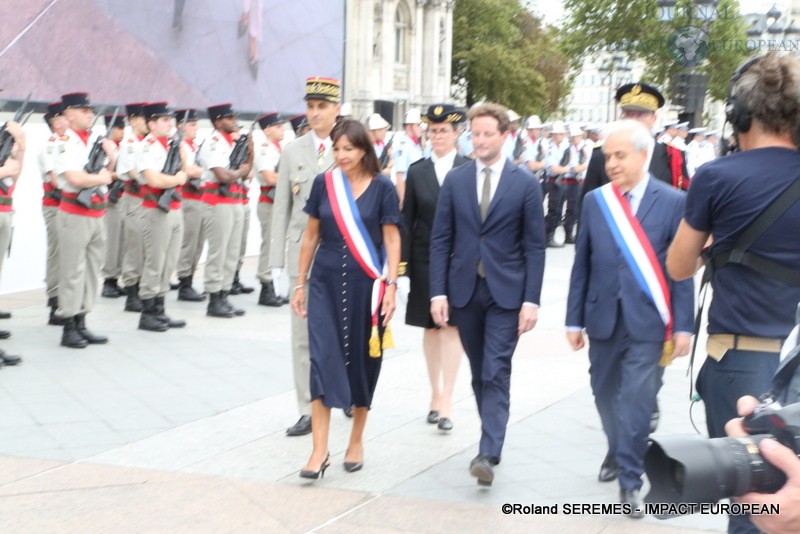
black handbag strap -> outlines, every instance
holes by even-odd
[[[789,268],[778,263],[753,253],[748,250],[762,234],[775,223],[792,205],[800,199],[800,179],[798,179],[772,202],[747,228],[740,236],[733,248],[728,251],[716,254],[710,259],[712,273],[717,270],[729,264],[736,264],[745,266],[763,275],[777,280],[794,287],[800,287],[800,270]]]

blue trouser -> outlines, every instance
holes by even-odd
[[[479,453],[500,459],[509,418],[511,359],[518,341],[517,335],[519,316],[519,310],[509,310],[499,307],[492,297],[484,278],[479,278],[472,298],[464,308],[454,308],[453,313],[462,343],[469,360],[472,374],[472,385],[481,419],[482,431]]]
[[[590,368],[590,380],[595,402],[609,446],[609,452],[620,467],[619,484],[622,489],[640,489],[642,485],[643,461],[648,444],[649,426],[657,392],[658,365],[663,348],[663,342],[647,342],[634,340],[629,337],[622,321],[619,317],[610,339],[599,340],[590,338],[589,350]]]
[[[727,422],[738,417],[736,405],[739,398],[746,395],[758,397],[771,389],[771,380],[779,364],[779,354],[739,350],[729,350],[719,362],[708,356],[698,375],[696,386],[698,393],[702,396],[705,406],[709,437],[714,438],[726,436],[724,427]],[[729,534],[754,534],[760,532],[752,523],[747,516],[729,516]]]

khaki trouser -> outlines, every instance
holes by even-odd
[[[310,415],[311,396],[310,391],[310,361],[308,331],[308,321],[291,312],[293,370],[299,415]],[[291,288],[295,284],[297,279],[301,244],[290,242],[288,246],[287,265]],[[290,298],[293,297],[293,289],[290,289]]]
[[[2,267],[8,251],[12,236],[13,224],[12,225],[13,212],[9,211],[10,212],[0,212],[0,272],[2,272]]]
[[[101,273],[102,278],[106,279],[113,278],[119,278],[122,272],[122,263],[125,213],[122,201],[123,196],[117,204],[109,204],[104,218],[106,229],[107,241],[105,259]]]
[[[183,235],[177,267],[178,278],[183,278],[193,275],[199,261],[205,239],[203,218],[206,212],[207,204],[200,200],[183,199],[181,209],[183,220]]]
[[[46,230],[47,249],[46,268],[46,279],[45,277],[47,298],[58,297],[59,250],[58,243],[58,236],[57,215],[60,210],[57,206],[43,206],[42,210],[45,222]]]
[[[269,251],[271,235],[272,217],[272,203],[259,202],[257,208],[257,215],[261,225],[261,235],[262,239],[258,264],[257,277],[261,283],[272,282],[271,266],[269,264]]]
[[[106,233],[102,218],[88,217],[69,213],[59,210],[57,215],[59,254],[59,281],[58,285],[59,309],[57,313],[60,317],[67,318],[90,312],[93,307],[98,291],[98,279],[105,251]]]
[[[241,235],[243,220],[243,210],[241,204],[225,204],[221,203],[216,205],[207,205],[207,216],[204,220],[204,230],[208,240],[208,255],[205,267],[205,291],[210,294],[230,290],[234,277],[239,258],[241,247]]]
[[[241,206],[243,207],[242,215],[243,213],[243,220],[241,238],[241,246],[236,269],[237,271],[241,270],[246,252],[247,243],[247,239],[249,231],[251,214],[251,209],[249,204]]]
[[[125,243],[122,266],[122,287],[130,287],[140,282],[143,265],[143,242],[142,237],[143,215],[142,199],[134,196],[126,194],[121,198],[125,200],[125,221],[123,227],[123,239]]]
[[[143,235],[144,255],[143,268],[140,285],[139,295],[141,299],[147,299],[166,296],[170,289],[170,278],[176,267],[182,241],[183,227],[183,219],[180,209],[173,209],[166,213],[157,208],[144,208],[143,223]]]

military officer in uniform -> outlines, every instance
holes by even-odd
[[[176,121],[182,121],[186,118],[183,142],[186,148],[185,152],[186,158],[185,164],[186,182],[181,187],[181,212],[183,219],[183,237],[177,266],[178,282],[178,301],[202,302],[207,298],[193,288],[193,276],[199,261],[205,239],[203,229],[203,216],[205,209],[205,205],[202,200],[202,166],[199,160],[199,151],[200,147],[197,142],[198,120],[196,109],[181,109],[174,112]]]
[[[205,290],[209,297],[207,316],[227,318],[244,315],[244,310],[233,307],[227,297],[232,286],[240,254],[243,222],[242,196],[243,192],[241,181],[249,175],[252,166],[247,161],[236,169],[230,169],[230,158],[235,142],[233,135],[237,132],[237,120],[230,103],[208,107],[208,115],[214,128],[203,148],[202,159],[204,167],[204,185],[203,200],[206,205],[206,216],[204,220],[204,230],[209,243],[208,256],[205,268]]]
[[[105,227],[102,218],[105,214],[107,184],[111,184],[112,174],[108,167],[113,167],[116,157],[114,143],[108,139],[102,139],[102,147],[109,161],[107,167],[102,167],[96,175],[85,171],[94,142],[90,129],[94,115],[87,93],[71,93],[62,96],[62,100],[69,125],[57,155],[56,168],[62,196],[57,217],[59,252],[59,309],[57,314],[66,320],[60,345],[72,348],[84,348],[89,344],[107,344],[108,338],[92,334],[86,327],[85,315],[92,310],[97,293],[97,283],[103,258],[106,238]],[[87,207],[78,200],[79,193],[85,189],[91,190],[91,199]]]
[[[107,238],[105,260],[101,272],[104,282],[101,296],[108,298],[117,298],[126,294],[118,285],[118,279],[121,274],[122,265],[124,216],[123,208],[119,203],[120,197],[113,198],[109,195],[106,213],[104,218]],[[105,128],[111,130],[109,138],[115,145],[118,158],[121,144],[124,139],[125,122],[123,116],[113,117],[111,113],[104,116]],[[112,172],[112,181],[120,180],[117,172]],[[113,118],[114,123],[110,124]]]
[[[639,82],[623,85],[617,91],[615,97],[622,111],[622,119],[633,119],[639,121],[652,131],[656,121],[656,111],[664,105],[665,99],[658,89],[648,84]],[[656,143],[649,165],[649,172],[654,177],[682,189],[688,188],[688,183],[686,166],[680,151],[662,143]],[[602,152],[602,143],[595,145],[589,164],[581,193],[581,199],[590,191],[610,182],[605,170],[605,159]]]
[[[393,171],[399,198],[402,206],[405,188],[405,175],[409,166],[423,157],[423,149],[421,135],[421,115],[419,109],[410,109],[405,115],[403,126],[405,130],[396,134],[393,143],[394,166]]]
[[[140,291],[143,308],[138,329],[161,332],[185,326],[185,321],[170,319],[165,313],[165,297],[170,288],[170,276],[176,267],[182,239],[183,225],[180,196],[176,194],[172,196],[166,212],[159,208],[159,201],[163,194],[169,194],[186,182],[186,174],[182,169],[171,175],[164,172],[171,144],[168,138],[173,126],[174,119],[165,102],[147,104],[144,109],[149,133],[142,142],[137,159],[137,166],[143,179],[142,188],[145,193],[143,204],[143,233],[144,257]],[[179,151],[184,148],[178,146]]]
[[[330,135],[340,110],[341,85],[337,79],[314,77],[307,79],[305,97],[307,108],[307,117],[311,131],[286,146],[281,156],[273,208],[269,262],[273,269],[273,281],[279,277],[283,268],[288,268],[290,280],[297,280],[301,241],[309,216],[303,211],[315,177],[333,165],[332,144]],[[310,367],[307,322],[292,313],[292,353],[294,368],[294,376],[300,419],[286,431],[289,436],[305,435],[311,433],[310,398]]]
[[[39,168],[43,182],[42,210],[45,222],[47,242],[46,279],[47,305],[50,309],[48,324],[52,325],[63,326],[64,321],[56,316],[58,305],[58,242],[57,215],[61,195],[55,170],[55,160],[65,132],[68,127],[68,123],[63,113],[64,109],[61,102],[57,102],[48,105],[48,110],[43,117],[51,130],[51,134],[39,155],[38,160]]]
[[[10,155],[6,161],[0,168],[0,181],[3,185],[0,189],[0,271],[2,271],[3,260],[10,245],[12,235],[13,195],[17,182],[21,174],[23,165],[26,145],[25,134],[20,124],[10,120],[6,125],[6,130],[15,141]],[[0,349],[0,365],[15,365],[21,362],[21,357],[8,354]],[[6,339],[12,335],[9,331],[0,331],[0,339]],[[7,312],[0,312],[4,318],[10,318],[11,314]]]
[[[143,221],[142,201],[144,193],[141,189],[139,175],[136,165],[140,144],[148,132],[144,112],[144,103],[133,103],[126,105],[127,120],[131,128],[131,135],[123,141],[117,166],[118,177],[126,181],[125,191],[121,201],[124,206],[125,222],[123,226],[123,240],[125,244],[123,255],[122,272],[122,285],[127,296],[124,310],[139,313],[143,309],[139,294],[139,286],[144,256],[142,239]]]
[[[278,307],[285,303],[284,299],[276,294],[269,261],[269,252],[271,240],[272,215],[275,192],[278,177],[277,173],[281,156],[285,122],[277,112],[271,112],[263,115],[257,119],[259,126],[263,129],[264,137],[255,147],[253,164],[260,187],[260,192],[257,210],[257,215],[261,225],[261,233],[262,239],[259,257],[257,276],[261,284],[261,290],[258,301],[258,305]]]
[[[555,232],[561,222],[566,190],[566,185],[564,181],[569,170],[570,148],[570,143],[566,136],[568,132],[562,121],[556,121],[552,124],[550,145],[546,158],[546,189],[548,201],[547,212],[545,220],[547,243],[547,247],[559,248],[564,246],[554,240]]]

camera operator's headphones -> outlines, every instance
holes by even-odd
[[[761,60],[764,56],[760,56],[750,59],[738,67],[732,76],[729,85],[725,108],[726,121],[732,125],[734,135],[741,133],[746,133],[751,128],[752,122],[752,116],[750,111],[746,104],[738,97],[733,94],[734,85],[739,81],[748,69]]]

